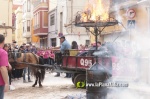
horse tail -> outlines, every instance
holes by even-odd
[[[42,83],[45,77],[45,69],[40,69],[41,71],[40,75],[41,81]]]
[[[41,81],[43,81],[45,77],[45,67],[40,67],[40,72],[41,70],[40,75]],[[43,58],[39,57],[39,64],[44,65],[44,63]]]

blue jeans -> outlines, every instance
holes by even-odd
[[[4,87],[6,86],[0,86],[0,99],[4,99]]]
[[[29,67],[26,68],[24,68],[23,71],[23,80],[27,80],[25,79],[25,75],[28,69],[28,80],[30,80],[30,71]]]
[[[44,64],[48,64],[49,62],[49,58],[45,59],[44,60]]]
[[[49,59],[49,64],[52,65],[54,64],[54,59],[50,58]]]

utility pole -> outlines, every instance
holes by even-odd
[[[71,33],[73,33],[73,29],[72,25],[73,19],[73,0],[71,0]]]

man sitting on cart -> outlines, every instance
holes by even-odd
[[[71,46],[65,38],[65,36],[61,36],[60,39],[61,46],[57,48],[60,48],[61,54],[64,54],[65,52],[65,50],[67,50],[71,49]],[[61,74],[57,72],[57,75],[56,73],[55,77],[59,77],[60,75]],[[67,73],[66,72],[66,77],[70,78],[68,77],[71,76]]]

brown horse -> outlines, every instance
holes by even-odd
[[[42,59],[33,53],[22,53],[14,52],[10,52],[9,55],[9,61],[12,66],[13,67],[17,69],[23,69],[27,67],[28,67],[28,66],[27,64],[23,64],[26,63],[39,64],[43,65],[44,63]],[[36,78],[35,83],[31,86],[34,87],[37,85],[37,84],[39,80],[39,87],[43,87],[42,86],[41,82],[44,80],[45,74],[45,67],[39,66],[34,67],[36,66],[29,66],[29,67],[31,68],[31,72],[35,77]],[[23,63],[22,64],[18,62],[25,62]]]

